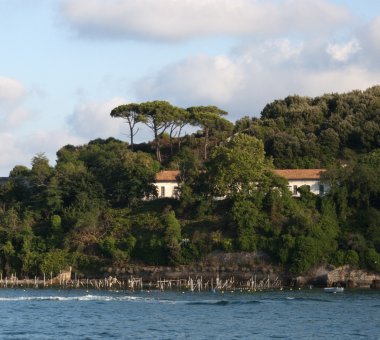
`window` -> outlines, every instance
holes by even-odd
[[[297,185],[293,185],[293,195],[297,195],[298,193],[297,189],[298,189]]]
[[[319,187],[319,195],[322,195],[320,196],[324,195],[325,189],[323,184],[320,184]]]
[[[164,197],[165,197],[165,187],[163,186],[161,186],[161,195],[159,196]]]

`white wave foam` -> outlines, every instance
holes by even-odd
[[[89,294],[81,296],[27,296],[7,297],[0,297],[0,302],[3,301],[149,301],[153,298],[146,298],[134,296],[120,296],[98,295],[94,295]]]
[[[70,301],[81,301],[88,302],[93,301],[110,302],[114,301],[115,302],[119,301],[132,302],[156,303],[165,304],[187,304],[195,302],[191,300],[179,300],[163,299],[159,297],[149,296],[122,295],[118,294],[112,295],[103,295],[87,294],[85,295],[78,295],[74,296],[62,295],[38,296],[34,295],[28,296],[0,296],[0,306],[2,302],[33,301],[63,301],[61,302]],[[204,301],[210,303],[215,302],[214,300],[206,301]]]

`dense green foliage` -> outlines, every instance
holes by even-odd
[[[233,124],[225,118],[226,112],[214,106],[201,106],[182,109],[161,101],[123,105],[112,110],[111,116],[125,119],[129,127],[130,144],[111,138],[104,140],[97,139],[81,146],[68,145],[58,150],[56,166],[51,166],[43,153],[32,158],[31,167],[17,166],[10,172],[8,181],[0,188],[0,270],[5,275],[16,273],[24,276],[57,273],[71,265],[77,272],[97,275],[107,266],[122,266],[131,262],[161,265],[186,264],[200,259],[212,251],[255,251],[267,254],[273,263],[281,265],[295,274],[306,272],[316,265],[326,264],[341,265],[345,264],[380,271],[380,179],[377,172],[380,167],[380,87],[373,87],[364,92],[356,91],[345,94],[331,94],[315,98],[293,96],[267,104],[260,118],[243,118]],[[272,173],[273,167],[292,168],[329,167],[323,179],[332,189],[323,197],[312,194],[307,187],[299,187],[300,199],[292,198],[285,180]],[[145,199],[156,198],[155,173],[164,168],[180,170],[179,179],[181,190],[179,199]],[[134,144],[133,139],[138,130],[135,124],[145,124],[153,131],[153,142],[146,144]],[[192,135],[182,136],[182,129],[187,123],[202,129]]]
[[[317,168],[322,166],[331,165],[338,159],[349,160],[359,155],[380,147],[380,86],[376,86],[364,91],[355,91],[345,94],[328,94],[314,98],[295,96],[290,96],[282,100],[276,100],[265,107],[261,114],[261,119],[246,117],[236,122],[235,130],[251,134],[262,140],[265,145],[266,154],[273,157],[275,166],[279,168]]]

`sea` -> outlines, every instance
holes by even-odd
[[[330,294],[324,293],[322,289],[312,289],[252,292],[223,292],[141,291],[137,292],[123,291],[36,289],[0,289],[0,339],[169,339],[380,339],[380,291],[370,290],[346,290],[342,293]]]

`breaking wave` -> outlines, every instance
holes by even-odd
[[[3,301],[149,301],[155,299],[132,296],[114,296],[96,295],[92,295],[88,294],[83,296],[29,296],[7,297],[0,297],[0,302]]]
[[[257,300],[201,300],[196,301],[188,300],[179,300],[161,299],[156,297],[128,296],[96,295],[88,294],[81,296],[61,296],[57,295],[49,296],[28,296],[6,297],[0,297],[0,302],[34,301],[36,302],[49,301],[86,301],[115,302],[119,301],[134,302],[156,303],[173,304],[181,304],[199,306],[203,305],[216,306],[239,305],[258,304],[262,303]]]

